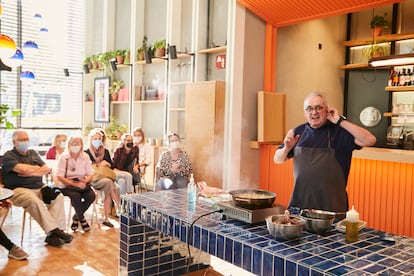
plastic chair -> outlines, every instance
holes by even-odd
[[[21,242],[20,240],[21,247],[23,244],[25,229],[26,217],[26,213],[28,213],[27,211],[23,209],[23,217],[22,221],[21,236]],[[30,232],[32,229],[32,222],[31,224],[32,218],[30,214],[29,213],[29,218]]]

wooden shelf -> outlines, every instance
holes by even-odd
[[[152,63],[149,64],[155,63],[158,63],[165,62],[167,58],[152,58],[151,61],[152,59]],[[135,64],[148,65],[145,60],[139,60],[141,61],[136,61]]]
[[[222,53],[226,52],[226,46],[221,46],[217,47],[211,48],[199,50],[198,53],[201,54],[209,54],[218,53]]]
[[[264,142],[254,141],[250,141],[250,148],[255,149],[259,149],[261,145],[279,145],[283,143],[283,141],[268,141]]]
[[[134,101],[134,103],[138,103],[142,104],[146,103],[151,104],[164,103],[164,100],[140,100],[138,101]]]
[[[358,69],[362,69],[367,68],[365,69],[372,68],[367,64],[348,64],[346,65],[341,65],[340,68],[343,69],[347,70]]]
[[[395,34],[383,35],[379,37],[378,36],[375,42],[375,43],[379,43],[395,41],[400,40],[414,39],[414,33],[409,33],[411,34]],[[373,39],[371,36],[370,38],[366,38],[353,40],[346,41],[345,40],[343,44],[348,47],[359,46],[368,45],[373,44]]]
[[[169,108],[169,111],[179,111],[182,112],[180,111],[185,111],[185,108]]]
[[[400,113],[385,112],[384,115],[384,117],[402,117],[406,116],[408,117],[412,117],[414,116],[414,112]]]
[[[398,92],[410,91],[414,92],[414,86],[388,86],[390,87],[385,87],[386,92],[387,91]]]

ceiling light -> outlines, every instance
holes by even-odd
[[[17,48],[15,54],[6,60],[7,65],[12,66],[10,67],[16,68],[22,65],[24,61],[24,56],[22,52],[19,48]]]
[[[408,53],[410,54],[392,55],[388,56],[374,57],[370,58],[368,62],[369,66],[374,67],[381,67],[394,66],[403,65],[414,64],[414,53]]]
[[[16,49],[16,45],[13,39],[9,37],[10,36],[4,34],[0,34],[0,58],[5,59],[6,59],[10,57],[15,53]]]
[[[35,76],[33,72],[29,71],[24,71],[23,72],[22,71],[20,75],[20,79],[23,83],[27,84],[30,84],[34,82]]]

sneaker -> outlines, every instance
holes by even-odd
[[[12,258],[18,260],[23,260],[28,258],[29,256],[23,249],[15,245],[13,245],[12,249],[9,251],[8,256],[10,258]]]
[[[108,221],[104,221],[102,224],[106,226],[111,228],[115,226],[110,222]]]
[[[49,245],[53,246],[58,247],[62,246],[65,242],[58,237],[55,233],[51,231],[47,236],[45,240],[45,242]]]
[[[55,235],[66,243],[70,243],[73,239],[73,236],[64,232],[64,231],[58,228],[55,229],[51,231],[53,232],[51,233],[55,234]]]

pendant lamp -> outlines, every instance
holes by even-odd
[[[10,57],[15,53],[16,49],[16,45],[13,39],[9,37],[10,36],[4,34],[0,34],[0,58],[4,60],[5,60]]]

